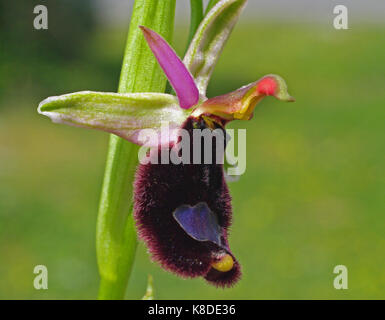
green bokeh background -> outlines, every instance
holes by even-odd
[[[272,98],[266,99],[258,106],[253,121],[233,123],[232,127],[247,128],[247,171],[238,182],[230,184],[234,209],[234,220],[230,240],[233,251],[243,266],[243,278],[234,288],[225,290],[212,288],[201,279],[184,280],[166,272],[151,262],[143,244],[138,246],[137,257],[127,293],[127,298],[136,299],[144,295],[148,273],[153,275],[156,295],[160,299],[370,299],[385,299],[384,114],[385,90],[385,25],[353,24],[349,30],[337,31],[331,25],[241,21],[224,50],[209,87],[209,96],[225,93],[257,79],[267,73],[276,73],[287,79],[290,93],[298,100],[293,104],[280,103]],[[0,32],[4,45],[1,50],[0,79],[0,299],[92,299],[97,296],[98,284],[95,249],[95,224],[109,135],[99,132],[53,124],[36,112],[37,103],[47,96],[83,90],[116,91],[126,34],[126,29],[103,29],[88,15],[86,4],[79,19],[73,18],[69,31],[52,22],[49,31],[31,31],[31,4],[24,5],[28,23],[8,24],[9,29]],[[33,287],[33,267],[40,264],[47,265],[49,272],[49,289],[37,291]],[[336,290],[333,286],[333,268],[340,264],[346,265],[349,272],[349,290]],[[179,53],[184,51],[187,28],[177,28],[173,42]],[[59,10],[51,10],[53,18],[66,14]]]

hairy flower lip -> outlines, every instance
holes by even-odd
[[[150,162],[146,164],[140,164],[137,170],[134,186],[134,216],[139,236],[146,244],[153,260],[160,264],[163,268],[184,278],[191,278],[202,277],[211,284],[218,287],[232,287],[241,276],[241,266],[230,250],[228,238],[232,214],[231,197],[224,176],[223,166],[213,160],[213,164],[172,164],[160,166]],[[174,213],[181,207],[189,210],[198,207],[215,214],[216,218],[213,224],[208,215],[190,222],[183,218],[176,218]],[[191,136],[194,129],[204,129],[208,127],[206,121],[190,116],[182,126]],[[226,254],[230,255],[233,261],[222,264],[217,264]],[[154,157],[160,157],[162,152],[160,147]],[[191,139],[189,148],[193,148],[193,140]],[[168,151],[171,157],[172,148]],[[216,148],[214,143],[211,148]]]

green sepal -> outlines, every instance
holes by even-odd
[[[53,122],[100,130],[112,133],[138,145],[142,145],[144,143],[138,140],[139,131],[143,129],[149,129],[160,130],[162,123],[166,122],[171,127],[179,127],[188,116],[190,112],[180,108],[176,97],[172,95],[160,93],[131,93],[123,94],[85,91],[50,97],[42,101],[39,105],[38,112],[50,118]]]

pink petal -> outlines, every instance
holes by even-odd
[[[148,28],[140,25],[140,27],[148,44],[175,91],[179,100],[181,108],[188,109],[198,103],[199,99],[199,92],[192,76],[188,70],[172,48],[169,45],[160,35]]]

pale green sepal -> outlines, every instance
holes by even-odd
[[[50,97],[41,102],[38,108],[38,112],[50,118],[53,122],[88,128],[96,129],[112,133],[134,143],[141,145],[143,143],[137,140],[140,129],[149,129],[160,130],[162,123],[168,123],[170,127],[178,127],[188,116],[190,112],[180,108],[176,97],[172,95],[160,93],[131,93],[123,94],[85,91]]]
[[[247,1],[248,0],[222,0],[215,5],[208,13],[200,25],[191,43],[183,61],[195,79],[196,84],[202,97],[206,97],[206,89],[213,70],[223,48]]]

